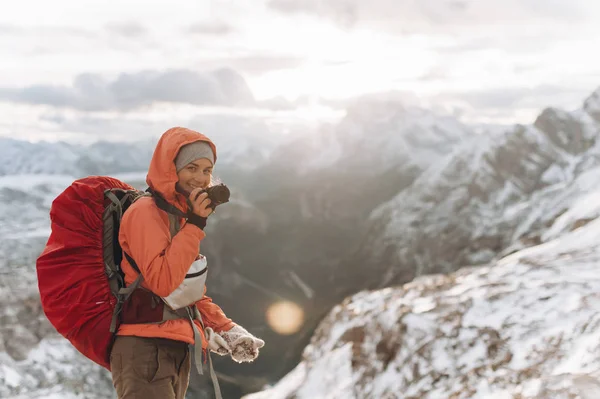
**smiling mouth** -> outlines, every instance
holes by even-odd
[[[188,186],[190,190],[190,194],[194,189],[201,188],[199,189],[204,189],[204,187],[200,185],[190,185],[192,184],[188,185]]]

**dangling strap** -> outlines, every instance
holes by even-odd
[[[207,349],[207,354],[209,366],[209,371],[211,379],[212,380],[215,393],[215,398],[218,399],[222,399],[222,396],[218,380],[218,378],[215,372],[213,367],[212,358],[210,355],[210,351],[208,350]]]
[[[204,330],[204,327],[200,313],[196,306],[194,305],[186,308],[188,311],[188,316],[194,330],[195,344],[195,365],[199,374],[203,375],[202,366],[202,359],[203,355],[202,346],[202,338],[197,326],[193,321],[197,319]],[[210,354],[210,350],[206,351],[208,359],[210,376],[212,381],[215,392],[215,399],[222,399],[222,396],[217,376],[215,372]]]
[[[194,322],[195,316],[190,308],[195,307],[195,304],[186,308],[189,320],[191,325],[194,332],[194,342],[195,365],[199,375],[203,375],[202,362],[203,355],[202,350],[202,336],[197,326]]]

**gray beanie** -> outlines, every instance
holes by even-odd
[[[209,144],[203,141],[197,141],[192,143],[185,145],[181,148],[175,159],[175,163],[177,172],[178,172],[190,163],[198,159],[205,158],[209,159],[214,166],[214,155],[212,149]]]

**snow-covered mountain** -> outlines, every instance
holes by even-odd
[[[409,399],[595,399],[600,397],[600,261],[600,218],[537,246],[522,250],[483,267],[464,268],[455,273],[420,277],[403,286],[356,294],[334,308],[318,327],[298,366],[275,386],[263,392],[246,396],[245,399],[350,399],[354,398]],[[569,209],[568,213],[589,216],[589,204],[582,202]],[[549,230],[562,230],[565,221],[556,220]],[[597,197],[600,192],[597,188],[587,194]]]
[[[29,174],[68,175],[79,177],[90,175],[146,171],[148,167],[157,139],[132,142],[110,142],[102,141],[85,146],[61,142],[40,142],[34,143],[6,138],[0,138],[0,176]],[[292,138],[271,131],[264,123],[232,118],[222,118],[226,123],[219,123],[222,119],[214,118],[197,122],[218,147],[218,168],[235,168],[252,170],[267,161],[274,150]]]
[[[358,98],[347,107],[345,116],[338,125],[323,127],[320,133],[303,135],[289,145],[280,147],[273,155],[273,163],[280,163],[282,168],[293,168],[298,175],[305,177],[310,174],[328,173],[332,169],[341,174],[352,174],[358,177],[376,177],[391,170],[406,173],[415,169],[421,171],[426,169],[457,146],[472,139],[475,134],[471,128],[459,122],[456,118],[438,115],[429,110],[406,105],[402,99],[390,94],[374,94]]]
[[[516,126],[500,135],[480,135],[458,147],[449,155],[439,160],[416,178],[413,184],[373,211],[358,258],[371,260],[371,264],[380,266],[388,264],[405,266],[379,269],[371,280],[374,286],[384,286],[392,282],[403,282],[421,274],[453,271],[457,265],[487,263],[502,251],[512,250],[540,242],[543,229],[569,207],[571,203],[580,199],[577,195],[589,188],[586,183],[577,183],[577,179],[600,163],[600,122],[594,117],[598,96],[597,92],[586,100],[583,108],[569,113],[554,109],[544,110],[532,126]]]
[[[147,170],[153,147],[151,142],[129,143],[118,143],[100,142],[87,146],[82,146],[61,142],[52,143],[46,142],[33,143],[0,137],[0,176],[41,174],[48,175],[67,175],[78,177],[102,173],[102,174]]]

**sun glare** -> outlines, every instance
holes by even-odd
[[[286,301],[282,301],[272,304],[268,309],[266,315],[267,322],[273,331],[282,335],[290,335],[296,333],[301,327],[304,321],[304,310],[294,302]]]
[[[311,42],[311,47],[299,49],[304,53],[299,55],[307,60],[297,68],[274,71],[249,81],[257,98],[263,99],[280,96],[293,100],[302,96],[316,96],[329,99],[340,99],[357,96],[369,92],[402,89],[404,81],[417,79],[428,71],[434,63],[434,56],[424,44],[422,38],[412,38],[398,39],[367,31],[362,31],[351,34],[323,36]]]

